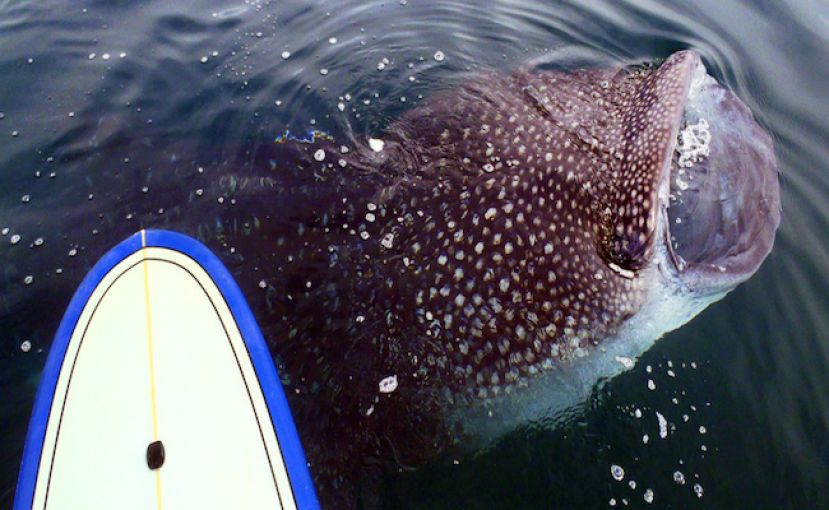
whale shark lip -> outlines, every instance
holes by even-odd
[[[748,107],[734,94],[717,83],[706,71],[701,61],[695,58],[688,95],[670,166],[669,183],[660,194],[663,206],[664,240],[673,268],[688,288],[701,293],[711,293],[727,291],[749,278],[759,267],[771,250],[776,230],[780,221],[780,203],[777,167],[772,138],[756,121]]]

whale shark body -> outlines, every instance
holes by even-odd
[[[218,251],[245,290],[277,364],[324,508],[342,508],[361,500],[370,506],[373,484],[387,467],[417,467],[453,447],[483,447],[507,432],[581,402],[598,381],[625,370],[662,335],[678,327],[752,275],[770,251],[781,213],[773,142],[741,101],[709,76],[697,55],[685,50],[659,63],[563,72],[530,69],[472,74],[460,85],[420,102],[368,141],[352,135],[282,136],[266,147],[260,145],[246,164],[223,160],[192,179],[223,173],[198,195],[180,201],[172,184],[166,197],[182,205],[151,202],[153,196],[124,187],[124,174],[115,172],[111,187],[99,182],[97,198],[65,209],[61,234],[50,237],[51,246],[72,242],[69,259],[61,249],[8,251],[9,266],[63,267],[63,278],[50,278],[48,288],[20,285],[3,294],[8,317],[29,317],[33,305],[48,315],[52,294],[68,295],[77,264],[107,237],[122,238],[137,227],[133,210],[146,206],[150,216],[136,218],[142,227],[176,228],[194,234]],[[131,156],[132,167],[164,178],[172,160],[176,175],[187,176],[190,158],[147,149],[145,140]],[[100,234],[87,252],[76,243],[88,235],[92,207],[98,208]],[[18,220],[40,232],[44,217],[33,213]]]
[[[769,252],[780,217],[778,180],[772,140],[740,100],[709,76],[696,53],[685,50],[660,63],[570,72],[524,70],[477,74],[456,89],[440,93],[394,120],[378,139],[340,144],[323,138],[285,144],[274,175],[238,192],[241,200],[264,196],[258,188],[266,186],[274,217],[256,236],[271,243],[252,262],[258,269],[270,303],[265,330],[281,371],[323,502],[336,507],[354,499],[361,479],[387,462],[416,467],[458,441],[485,444],[513,428],[581,401],[597,381],[625,369],[660,336],[678,327],[752,275]]]

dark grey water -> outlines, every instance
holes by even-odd
[[[257,253],[237,251],[227,240],[256,234],[251,215],[264,220],[281,215],[279,204],[257,195],[254,203],[218,200],[218,184],[225,175],[261,175],[266,148],[282,132],[318,128],[336,135],[350,124],[356,133],[371,134],[433,92],[453,86],[470,70],[510,69],[529,59],[543,59],[547,66],[568,68],[661,58],[678,49],[695,48],[711,72],[740,96],[775,138],[783,195],[783,219],[774,251],[756,276],[684,327],[660,340],[631,371],[598,386],[589,401],[556,423],[516,431],[489,450],[462,458],[448,456],[418,471],[387,475],[377,500],[386,508],[603,508],[612,505],[640,508],[829,508],[829,295],[829,213],[829,4],[822,1],[739,1],[443,2],[437,1],[381,2],[65,2],[0,1],[0,230],[0,300],[0,505],[10,507],[28,419],[40,371],[62,311],[87,269],[113,244],[142,227],[174,228],[202,238],[233,268],[255,310],[267,310],[267,295],[258,289]],[[660,439],[657,412],[667,419],[669,436]],[[611,465],[624,467],[624,482],[613,480]],[[686,483],[673,480],[678,470]]]

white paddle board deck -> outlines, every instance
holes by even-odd
[[[251,312],[234,280],[215,255],[197,241],[174,232],[141,231],[115,247],[88,273],[69,306],[51,348],[35,402],[15,499],[15,509],[92,509],[96,508],[141,509],[311,509],[319,508],[302,448],[273,362]]]

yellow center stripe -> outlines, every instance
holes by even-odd
[[[159,436],[158,429],[156,394],[154,372],[154,364],[153,343],[151,321],[150,295],[149,290],[149,274],[147,257],[146,236],[146,232],[142,228],[141,232],[143,269],[144,279],[144,290],[146,317],[148,354],[149,358],[149,374],[152,415],[153,441],[158,441]],[[156,484],[156,495],[157,509],[161,510],[162,506],[160,468],[154,470]]]

